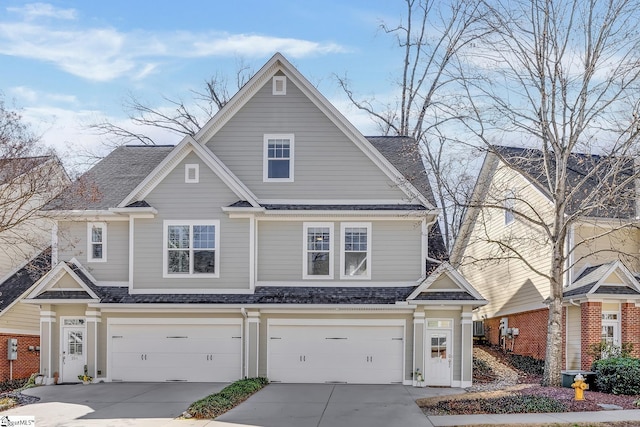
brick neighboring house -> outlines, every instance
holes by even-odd
[[[472,196],[476,206],[502,206],[470,208],[466,213],[459,237],[454,246],[451,262],[490,303],[474,312],[474,322],[482,323],[485,334],[491,343],[498,344],[515,353],[544,359],[547,340],[548,307],[545,303],[550,294],[549,281],[533,271],[549,272],[551,264],[551,247],[545,241],[542,231],[514,215],[518,209],[527,210],[526,204],[535,205],[543,220],[552,216],[553,205],[549,196],[545,174],[542,170],[543,158],[542,151],[507,147],[496,147],[497,153],[487,154]],[[563,367],[568,370],[589,370],[593,361],[589,347],[602,341],[618,346],[624,343],[633,343],[635,356],[640,356],[640,285],[633,272],[639,272],[640,232],[633,226],[636,216],[635,199],[612,199],[610,194],[602,194],[602,198],[609,201],[610,209],[599,208],[571,225],[566,250],[568,261],[564,279],[563,304]],[[592,167],[606,170],[606,159],[598,156],[574,154],[567,179],[570,189],[584,178]],[[489,241],[507,241],[525,255],[528,265],[518,259],[505,259],[504,249]],[[625,190],[635,192],[634,180],[630,180]],[[590,191],[595,187],[592,182],[590,188],[588,184],[581,191]],[[575,212],[570,201],[568,212]],[[629,177],[631,169],[622,171]]]

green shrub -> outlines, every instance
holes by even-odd
[[[207,418],[211,419],[221,415],[239,404],[268,384],[267,378],[251,378],[237,381],[229,385],[219,392],[208,396],[191,404],[187,412],[192,416],[196,418]]]
[[[510,353],[508,353],[509,363],[515,368],[521,371],[529,374],[538,375],[543,375],[544,371],[544,360],[536,359],[530,356],[526,356]]]
[[[495,414],[528,413],[565,412],[568,410],[564,404],[552,398],[544,396],[519,395],[496,398],[467,400],[458,400],[442,401],[432,406],[423,407],[422,409],[429,413],[436,413],[440,415],[455,414],[476,414],[480,413]]]
[[[587,348],[587,355],[591,356],[594,361],[611,358],[630,358],[633,350],[633,343],[624,343],[620,346],[602,341],[601,342],[592,344]]]
[[[640,378],[640,359],[625,357],[612,358],[597,360],[593,365],[592,370],[596,372],[595,382],[599,391],[607,393],[629,395],[640,395],[640,381],[637,380]]]

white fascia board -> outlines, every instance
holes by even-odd
[[[459,291],[467,291],[479,301],[485,300],[480,294],[456,269],[447,262],[444,262],[432,272],[423,283],[418,286],[407,298],[407,300],[411,300],[422,292],[428,291],[429,287],[442,275],[445,274],[459,286]]]
[[[455,306],[483,306],[489,303],[487,300],[412,300],[408,302],[410,305],[431,306],[436,309],[441,306],[448,306],[446,307]]]
[[[61,262],[42,277],[35,288],[30,293],[27,297],[28,300],[31,300],[41,293],[46,291],[51,285],[61,278],[64,274],[68,274],[77,282],[81,289],[88,293],[92,300],[94,299],[99,300],[99,298],[77,275],[65,262]],[[92,276],[74,259],[70,260],[84,272],[90,280],[93,280]],[[71,300],[73,301],[84,301],[82,300]],[[42,300],[35,300],[42,302]],[[71,301],[69,300],[63,300],[66,301]]]
[[[38,299],[24,300],[23,303],[28,304],[57,304],[55,305],[62,304],[86,304],[99,302],[99,298],[93,298],[91,299],[45,299],[47,300]]]
[[[299,314],[320,312],[328,314],[333,314],[344,311],[356,312],[370,311],[396,313],[413,313],[413,308],[406,305],[374,304],[316,304],[312,305],[308,304],[191,304],[161,303],[130,303],[126,304],[93,302],[89,307],[94,308],[99,308],[103,312],[116,312],[120,311],[135,312],[140,312],[153,311],[162,309],[169,313],[176,312],[179,310],[185,310],[182,312],[192,313],[196,310],[202,310],[205,312],[236,312],[240,313],[240,308],[260,310],[261,313],[277,313],[294,312]]]
[[[239,197],[248,202],[254,207],[260,207],[257,198],[223,162],[210,150],[203,144],[198,143],[193,137],[188,136],[189,141],[197,155],[201,158],[220,179]]]
[[[42,211],[40,212],[45,212],[45,215],[58,220],[73,219],[71,220],[86,219],[90,219],[94,221],[102,221],[128,220],[128,217],[122,215],[118,212],[112,211],[110,207],[109,209],[63,210]]]
[[[381,217],[399,219],[411,219],[413,220],[430,216],[437,215],[437,211],[426,211],[386,210],[265,210],[259,218],[264,219],[267,217],[285,217],[289,219],[293,216],[307,217],[312,216],[325,216],[329,215],[336,216],[344,216],[377,217]]]
[[[129,294],[134,295],[159,294],[213,294],[211,295],[220,294],[253,294],[255,290],[251,289],[212,289],[192,288],[184,289],[172,288],[136,289],[134,288],[129,290]],[[184,280],[188,282],[188,279]]]
[[[109,211],[114,213],[123,214],[134,217],[139,218],[154,218],[158,213],[157,209],[153,207],[135,208],[128,208],[126,207],[122,208],[118,207],[116,208],[109,208]]]
[[[130,194],[126,196],[117,208],[124,208],[130,203],[136,200],[141,200],[149,194],[186,156],[192,152],[197,156],[240,198],[249,202],[253,205],[257,205],[256,198],[230,171],[224,164],[207,149],[198,143],[190,136],[185,136],[181,142],[172,151]]]

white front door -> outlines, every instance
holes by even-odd
[[[76,326],[64,326],[62,329],[62,337],[63,347],[61,363],[62,367],[62,375],[61,373],[62,382],[79,382],[78,375],[84,374],[84,366],[86,363],[85,328]]]
[[[451,350],[451,337],[452,335],[450,330],[427,330],[427,348],[426,361],[425,384],[439,386],[451,386],[453,356]]]

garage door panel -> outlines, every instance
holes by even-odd
[[[132,381],[183,381],[206,382],[224,382],[237,380],[241,375],[241,328],[240,324],[230,325],[137,325],[120,324],[111,326],[110,357],[110,376],[113,380]]]
[[[297,325],[271,325],[269,330],[268,367],[270,380],[285,382],[338,382],[361,383],[393,383],[402,382],[403,375],[404,331],[403,326],[356,326],[334,325],[323,326]]]

